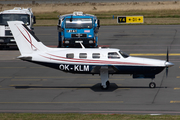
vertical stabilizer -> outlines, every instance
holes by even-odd
[[[43,51],[41,50],[46,51],[47,49],[47,47],[41,43],[39,39],[32,33],[22,21],[9,21],[8,23],[15,40],[18,47],[22,56],[24,55],[31,54],[34,52],[39,51]]]

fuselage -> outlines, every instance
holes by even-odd
[[[32,61],[36,63],[61,70],[66,72],[79,73],[99,74],[100,73],[100,69],[103,65],[108,67],[109,74],[134,74],[132,75],[141,74],[149,74],[153,76],[161,72],[165,67],[165,65],[166,61],[153,59],[144,58],[134,57],[129,56],[118,49],[100,48],[92,48],[94,49],[88,48],[84,48],[86,49],[80,48],[64,48],[60,49],[49,49],[48,51],[44,52],[38,52],[35,54],[33,54]]]

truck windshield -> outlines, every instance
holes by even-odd
[[[92,19],[86,18],[67,18],[66,21],[66,28],[79,28],[77,29],[86,28],[90,28],[88,29],[92,28]]]
[[[30,15],[26,14],[0,14],[0,25],[8,25],[7,22],[8,21],[22,21],[25,23],[23,24],[29,25],[30,23]]]

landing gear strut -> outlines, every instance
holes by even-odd
[[[100,70],[101,84],[101,89],[106,90],[109,88],[110,82],[108,80],[108,74],[109,76],[108,71],[108,66],[103,66],[103,68],[102,66]]]

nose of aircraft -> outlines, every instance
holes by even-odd
[[[165,66],[168,67],[174,66],[174,64],[170,62],[165,62]]]

